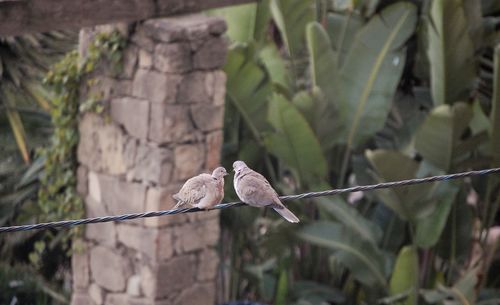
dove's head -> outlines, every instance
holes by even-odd
[[[240,172],[245,169],[248,168],[246,164],[242,161],[238,160],[233,163],[233,167],[234,171],[238,173],[239,172]]]
[[[213,171],[212,176],[217,179],[221,179],[228,174],[225,168],[223,167],[218,167]]]

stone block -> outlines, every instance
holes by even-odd
[[[137,180],[158,185],[165,185],[170,182],[173,165],[173,153],[168,149],[159,147],[144,145],[138,147],[133,169],[129,173],[128,177],[133,180]]]
[[[195,257],[190,255],[184,255],[186,256],[175,257],[163,264],[158,265],[158,268],[156,272],[156,277],[155,294],[156,298],[164,298],[185,288],[185,287],[192,286],[196,276]],[[204,304],[207,302],[202,302],[200,304]]]
[[[132,80],[124,79],[120,79],[122,80],[118,80],[115,82],[115,86],[113,92],[113,96],[111,97],[119,97],[128,96],[132,94],[132,84],[133,84]]]
[[[200,281],[211,281],[215,279],[217,274],[217,269],[219,262],[219,256],[217,252],[213,249],[209,248],[204,250],[199,253],[198,262],[197,279]]]
[[[194,72],[186,75],[182,81],[179,86],[179,90],[177,98],[178,103],[188,104],[195,103],[206,103],[210,101],[212,97],[213,93],[213,87],[214,79],[212,73],[200,72]]]
[[[87,294],[79,292],[76,292],[72,294],[71,299],[71,305],[94,305],[94,304],[91,299]]]
[[[157,245],[156,254],[156,258],[158,262],[162,262],[166,261],[172,257],[174,253],[174,249],[173,236],[172,232],[170,228],[164,228],[166,229],[162,229],[158,232]],[[172,216],[168,216],[166,217],[170,217]]]
[[[141,278],[140,275],[136,274],[135,274],[128,279],[127,285],[127,289],[126,291],[129,296],[138,297],[142,296],[141,282]]]
[[[227,79],[226,74],[222,71],[215,71],[214,73],[213,71],[214,78],[213,91],[214,89],[212,100],[213,98],[213,104],[217,106],[222,106],[225,104],[226,84]]]
[[[88,294],[92,300],[96,305],[102,305],[104,300],[104,294],[103,289],[96,284],[94,283],[92,283],[89,288],[88,293]]]
[[[165,187],[149,187],[147,191],[146,202],[146,206],[145,211],[156,211],[172,209],[175,204],[175,200],[171,196],[176,193],[181,189],[181,184],[174,185],[176,184]],[[186,223],[189,217],[185,214],[180,214],[176,215],[167,216],[159,217],[144,218],[144,224],[149,227],[159,227],[182,223]]]
[[[105,300],[105,304],[108,305],[128,305],[129,300],[129,296],[127,294],[121,293],[110,293],[106,295]]]
[[[208,246],[213,246],[218,243],[220,231],[218,218],[214,219],[200,220],[196,222],[190,222],[174,228],[174,237],[180,245],[180,250],[184,253],[202,249]]]
[[[207,151],[206,156],[205,167],[209,169],[214,169],[220,165],[220,161],[223,142],[223,131],[221,130],[208,133],[206,137],[206,147]]]
[[[191,52],[189,44],[181,42],[178,43],[158,44],[155,48],[153,66],[159,71],[167,73],[184,73],[191,70],[192,67]]]
[[[148,35],[146,31],[144,31],[142,26],[138,26],[137,30],[136,31],[132,36],[131,34],[130,40],[135,44],[141,48],[139,49],[143,49],[149,52],[153,52],[154,50],[155,43],[152,38]]]
[[[141,253],[147,256],[149,259],[156,260],[157,254],[158,235],[158,231],[154,229],[146,228],[141,226],[137,226],[125,224],[117,224],[118,240],[120,242],[124,245]]]
[[[155,40],[162,42],[173,42],[186,40],[186,33],[185,28],[175,23],[175,19],[174,21],[173,18],[165,18],[161,19],[152,19],[148,20],[143,23],[144,32]],[[162,3],[159,3],[161,8]]]
[[[191,305],[210,304],[214,304],[216,300],[215,299],[215,283],[202,283],[198,284],[191,285],[182,291],[182,292],[176,299],[173,304],[176,305]]]
[[[226,32],[227,28],[227,24],[226,23],[223,19],[219,18],[216,18],[212,17],[209,23],[209,28],[208,26],[209,32],[213,35],[220,35]]]
[[[143,69],[149,69],[152,67],[153,61],[153,57],[151,53],[145,50],[139,50],[139,67]]]
[[[115,247],[116,243],[116,230],[115,226],[117,226],[112,222],[108,222],[106,223],[90,224],[86,226],[85,231],[85,236],[87,239],[95,241],[102,245],[105,245],[111,247]],[[98,216],[103,216],[107,214],[102,214]],[[89,215],[88,215],[90,217],[94,217]]]
[[[166,105],[152,104],[150,118],[149,138],[157,143],[164,144],[166,143],[192,141],[203,136],[199,132],[197,133],[192,124],[188,108],[183,105]]]
[[[133,45],[128,45],[123,53],[123,68],[120,74],[119,75],[120,78],[132,79],[136,70],[138,59],[139,48]]]
[[[77,170],[77,191],[80,195],[85,196],[88,192],[88,171],[87,167],[83,166],[79,166]]]
[[[102,216],[98,214],[103,211],[103,210],[98,207],[97,205],[101,205],[102,200],[101,191],[100,185],[99,182],[98,174],[92,171],[88,172],[88,184],[89,196],[93,201],[88,203],[87,209],[91,209],[86,212],[91,214],[95,211],[96,212],[96,216]]]
[[[89,284],[89,278],[90,274],[89,261],[88,253],[84,250],[80,252],[75,252],[72,256],[72,261],[71,259],[72,264],[73,284],[73,288],[87,288]]]
[[[126,280],[129,274],[131,274],[131,267],[128,261],[120,255],[107,248],[101,246],[97,246],[90,251],[90,268],[92,277],[98,285],[110,291],[117,292],[124,291],[126,287]],[[108,304],[108,298],[106,298],[106,303]]]
[[[222,37],[214,37],[204,42],[203,46],[200,46],[194,55],[193,59],[193,63],[194,69],[200,69],[205,70],[221,68],[224,64],[226,59],[228,44],[226,40]]]
[[[193,119],[195,126],[199,129],[205,132],[213,131],[218,129],[222,129],[224,122],[224,106],[215,106],[207,104],[198,104],[191,106],[191,115]]]
[[[185,180],[201,173],[204,164],[205,158],[205,148],[203,144],[199,143],[197,144],[188,144],[180,145],[176,146],[174,151],[175,165],[174,175],[176,180],[181,181]]]
[[[156,298],[156,292],[157,282],[155,272],[156,274],[156,270],[154,271],[151,269],[156,269],[156,267],[154,267],[143,264],[144,265],[141,265],[140,273],[141,281],[141,291],[143,292],[146,297],[152,298]]]
[[[105,205],[108,212],[113,215],[119,214],[134,213],[142,212],[144,210],[145,202],[146,187],[142,184],[123,181],[116,177],[102,175],[98,175],[100,190],[106,190],[102,192],[102,203]]]
[[[138,69],[135,75],[132,86],[132,92],[133,96],[139,98],[146,99],[153,103],[163,103],[167,99],[168,93],[166,89],[168,85],[167,76],[166,74],[161,73],[154,71],[142,69]]]
[[[127,139],[122,130],[117,126],[113,124],[106,124],[100,116],[90,113],[85,113],[79,123],[80,140],[77,151],[78,160],[90,170],[97,172],[105,172],[112,175],[117,175],[125,173],[127,166],[127,161],[124,155],[124,149]]]
[[[113,99],[111,102],[111,118],[116,122],[123,125],[128,134],[141,139],[146,139],[147,137],[149,121],[149,101],[128,97],[123,97],[121,98]]]

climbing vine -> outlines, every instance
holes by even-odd
[[[125,39],[118,31],[108,33],[99,33],[90,44],[85,58],[81,58],[76,50],[69,53],[49,71],[43,82],[53,90],[53,95],[50,112],[54,129],[49,146],[40,150],[39,154],[45,159],[44,170],[41,177],[38,199],[44,221],[80,218],[83,214],[83,202],[77,191],[77,181],[76,177],[77,165],[76,148],[79,140],[78,129],[78,114],[85,111],[102,112],[104,107],[100,101],[100,95],[96,93],[91,94],[86,100],[79,104],[80,92],[83,83],[88,87],[94,85],[96,81],[89,76],[103,60],[107,60],[116,73],[121,69],[122,50],[125,46]],[[68,231],[61,231],[59,236],[65,250],[69,244],[68,240],[73,236],[79,235],[76,227]],[[30,257],[32,262],[36,264],[45,248],[45,241],[40,241],[35,246],[35,250]]]

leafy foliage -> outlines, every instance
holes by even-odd
[[[40,154],[45,160],[43,173],[40,180],[41,184],[38,196],[39,204],[43,213],[43,220],[50,221],[61,219],[73,219],[80,218],[83,214],[83,203],[76,190],[76,172],[77,168],[76,149],[78,142],[78,122],[80,89],[85,78],[94,70],[98,63],[105,58],[115,65],[119,64],[121,60],[121,52],[125,43],[124,38],[117,31],[110,33],[100,33],[89,46],[88,55],[82,60],[76,51],[70,52],[48,72],[45,82],[54,91],[54,97],[51,101],[51,114],[54,131],[51,140],[51,145],[46,148],[40,150]],[[100,108],[92,102],[90,108],[98,112]],[[76,233],[79,228],[73,228],[72,232]],[[37,261],[37,256],[33,256],[33,260]],[[65,239],[71,235],[64,235]]]
[[[235,159],[242,159],[267,176],[281,194],[419,177],[494,166],[498,160],[498,100],[499,52],[491,50],[498,42],[498,13],[491,1],[390,1],[273,1],[247,4],[248,14],[239,11],[238,18],[228,17],[229,35],[233,42],[225,69],[228,77],[224,161],[228,168]],[[292,226],[255,208],[223,212],[224,250],[234,254],[224,257],[231,274],[228,294],[233,298],[257,298],[269,302],[299,304],[388,304],[399,303],[412,304],[475,303],[484,287],[494,289],[495,283],[482,275],[498,269],[486,257],[493,251],[487,237],[495,222],[499,204],[499,179],[492,177],[471,180],[417,185],[367,193],[308,200],[288,205],[300,215],[302,226]],[[226,196],[235,196],[228,182]],[[230,16],[231,8],[224,8],[224,16]],[[298,283],[307,283],[307,289],[300,289]],[[479,257],[471,254],[480,247]]]

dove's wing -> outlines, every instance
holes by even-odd
[[[193,205],[198,204],[207,194],[208,184],[213,183],[213,179],[211,175],[207,174],[201,174],[190,179],[185,183],[181,189],[178,194],[179,199],[186,203]]]
[[[276,193],[269,183],[265,179],[263,180],[258,177],[254,175],[247,175],[241,179],[239,188],[240,188],[241,199],[245,202],[251,205],[261,206],[265,206],[269,205],[273,203],[276,197]]]

